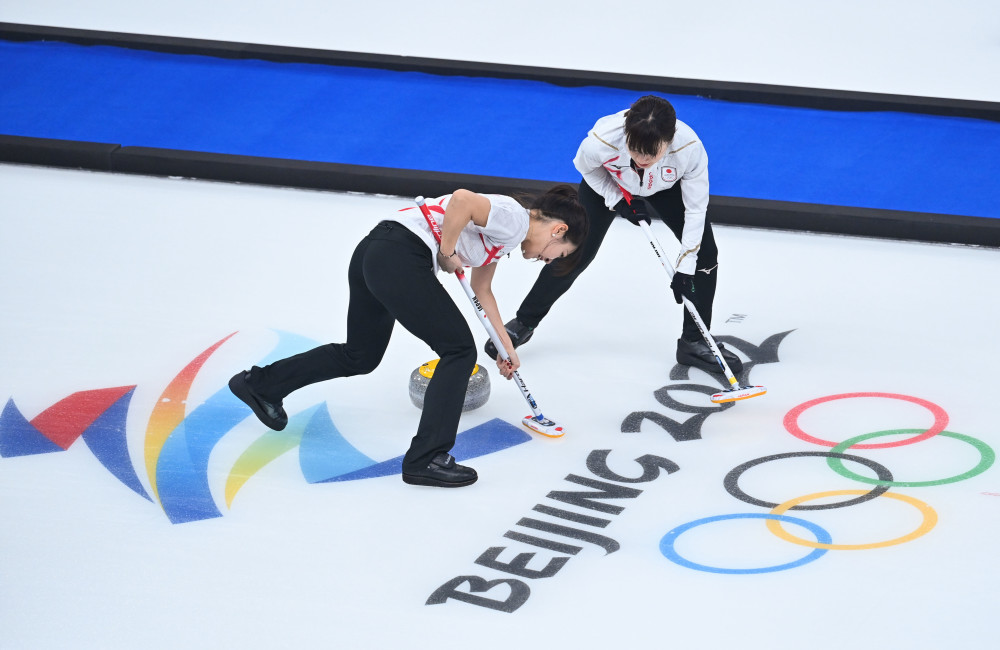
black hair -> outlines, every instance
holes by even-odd
[[[654,156],[659,153],[661,145],[672,140],[676,130],[676,113],[674,107],[666,100],[660,97],[652,95],[646,95],[635,101],[626,113],[624,127],[627,145],[630,150],[640,154]]]
[[[574,269],[580,260],[584,243],[589,231],[589,221],[585,210],[579,201],[577,189],[570,184],[561,184],[553,187],[543,194],[535,198],[528,206],[530,210],[536,211],[543,220],[563,222],[569,227],[563,238],[576,246],[573,253],[552,261],[555,276],[564,276]]]

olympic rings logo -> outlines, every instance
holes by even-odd
[[[821,446],[830,447],[830,451],[813,451],[782,453],[755,459],[737,466],[725,476],[724,485],[729,494],[746,503],[770,509],[770,513],[739,513],[713,516],[692,521],[670,530],[660,541],[660,552],[676,564],[701,571],[726,574],[747,574],[766,573],[792,569],[816,560],[831,550],[862,550],[888,547],[917,539],[931,530],[937,523],[937,512],[927,504],[913,497],[888,491],[894,487],[926,487],[958,482],[981,474],[989,469],[995,461],[995,453],[989,445],[973,437],[944,430],[949,420],[947,413],[940,406],[919,398],[894,393],[858,392],[826,396],[809,401],[789,410],[784,419],[784,429],[799,439]],[[782,564],[753,568],[725,568],[697,563],[681,556],[676,549],[676,540],[686,531],[716,522],[736,519],[763,519],[768,530],[779,539],[814,550],[799,559]],[[839,443],[810,436],[799,425],[800,416],[809,409],[821,404],[856,398],[881,398],[907,401],[926,408],[934,417],[933,425],[926,429],[892,429],[857,435]],[[793,510],[803,511],[841,508],[860,504],[880,497],[891,499],[913,507],[920,513],[920,523],[911,532],[886,540],[857,544],[837,544],[828,531],[813,522],[786,514]],[[809,494],[778,503],[767,502],[749,495],[739,487],[739,478],[750,468],[770,462],[804,456],[825,457],[828,465],[833,471],[851,480],[874,486],[870,489],[833,490]],[[844,452],[860,450],[896,448],[914,444],[936,436],[944,437],[971,445],[979,454],[979,462],[969,470],[949,477],[918,481],[896,480],[888,468],[868,458]],[[844,460],[867,466],[877,478],[857,474],[845,467]],[[806,530],[814,539],[801,538],[785,529],[786,524]],[[877,444],[864,441],[901,434],[919,434]],[[829,503],[805,505],[809,502],[839,497],[852,497]]]

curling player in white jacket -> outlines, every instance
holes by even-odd
[[[676,118],[674,107],[664,98],[648,95],[639,99],[628,109],[599,119],[579,147],[573,163],[584,179],[579,185],[579,197],[589,218],[589,234],[582,248],[582,258],[572,273],[561,276],[544,267],[513,319],[504,325],[515,347],[526,343],[558,298],[564,294],[595,257],[614,218],[619,215],[636,225],[653,217],[661,219],[680,241],[680,252],[675,263],[676,272],[671,285],[677,303],[685,295],[692,301],[707,326],[711,327],[713,302],[717,284],[718,252],[708,215],[709,194],[708,159],[704,146],[692,128]],[[721,369],[690,315],[683,309],[683,325],[676,352],[677,363],[721,374]],[[742,361],[719,343],[724,359],[736,375],[742,370]],[[498,355],[491,341],[484,348],[491,357]]]

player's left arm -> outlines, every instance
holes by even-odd
[[[709,197],[708,157],[700,141],[685,148],[690,150],[690,157],[683,176],[680,180],[682,197],[685,208],[685,218],[680,240],[681,247],[676,266],[679,272],[694,275],[698,253],[703,237]]]
[[[439,255],[438,262],[440,267],[447,272],[453,272],[462,266],[456,254],[456,249],[460,234],[470,222],[482,227],[486,225],[492,204],[486,196],[464,189],[457,189],[452,195],[446,208],[441,228],[442,234],[439,246]]]

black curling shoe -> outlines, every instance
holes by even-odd
[[[257,418],[266,426],[273,430],[280,431],[284,429],[289,421],[280,401],[276,404],[265,399],[250,386],[248,382],[250,375],[249,371],[241,371],[231,378],[228,385],[234,395],[252,409]]]
[[[510,337],[515,349],[527,342],[531,338],[534,328],[528,326],[524,324],[516,318],[505,323],[505,329]],[[485,353],[494,361],[498,356],[498,350],[491,339],[486,341],[484,348]]]
[[[470,485],[476,482],[478,478],[477,472],[473,468],[457,464],[453,456],[443,451],[435,456],[423,471],[418,474],[402,473],[402,480],[407,484],[440,487],[461,487]]]
[[[677,348],[676,359],[679,364],[698,368],[710,373],[724,374],[723,370],[709,346],[703,341],[690,342],[679,338]],[[743,363],[736,355],[724,347],[722,343],[715,341],[724,359],[735,377],[743,370]]]

